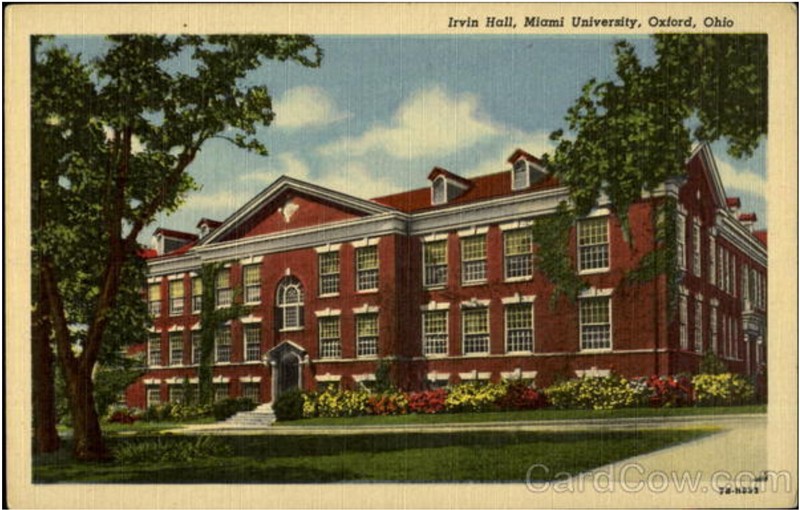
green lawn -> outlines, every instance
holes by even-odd
[[[214,417],[207,417],[190,421],[182,422],[173,422],[169,421],[153,422],[138,421],[132,424],[108,423],[103,423],[100,425],[105,436],[124,435],[135,435],[146,434],[163,431],[163,430],[178,429],[190,424],[198,424],[215,423]],[[60,434],[65,435],[71,434],[71,428],[61,425],[57,427]]]
[[[364,416],[348,418],[313,418],[279,423],[275,426],[369,426],[392,425],[464,423],[538,421],[594,419],[637,418],[673,416],[712,415],[766,413],[766,405],[750,405],[748,406],[716,407],[707,407],[619,409],[603,411],[591,410],[565,410],[547,409],[528,411],[420,415],[416,414],[391,416]]]
[[[34,481],[40,483],[68,482],[197,483],[259,483],[373,481],[411,482],[420,481],[444,482],[469,481],[492,482],[524,482],[528,468],[535,463],[548,465],[551,477],[560,472],[575,474],[609,463],[708,435],[718,430],[710,428],[656,430],[579,432],[496,432],[363,434],[352,436],[298,435],[220,436],[215,438],[231,447],[233,455],[180,462],[155,462],[80,464],[70,460],[68,441],[58,453],[34,457]],[[155,441],[155,436],[134,438],[115,435],[107,439],[112,449],[128,441]],[[194,437],[162,435],[159,441],[197,441]]]

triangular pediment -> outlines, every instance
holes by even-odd
[[[201,240],[200,245],[204,245],[249,237],[281,233],[291,230],[356,219],[361,217],[394,211],[389,207],[288,177],[282,176],[226,219],[213,233]]]
[[[718,209],[727,209],[727,198],[715,159],[708,144],[705,143],[698,146],[690,157],[687,166],[690,172],[697,168],[701,172],[704,184],[713,202],[714,207]]]

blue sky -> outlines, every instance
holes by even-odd
[[[462,175],[473,176],[505,169],[505,159],[518,146],[536,155],[552,149],[547,134],[564,126],[563,116],[587,79],[613,77],[613,37],[559,36],[473,36],[456,35],[403,37],[329,36],[316,38],[326,54],[320,69],[308,69],[292,63],[271,62],[250,74],[247,82],[269,86],[277,121],[257,134],[271,153],[266,158],[245,152],[217,139],[205,145],[189,170],[203,189],[190,194],[178,212],[159,216],[156,224],[142,234],[140,241],[148,244],[151,231],[158,226],[194,232],[196,223],[202,216],[223,220],[282,173],[365,198],[426,186],[426,175],[433,166],[441,166]],[[762,145],[752,159],[737,161],[727,156],[723,142],[712,145],[728,196],[741,196],[743,211],[756,211],[762,229],[766,224],[765,189],[766,179],[765,149]],[[69,37],[59,39],[89,58],[102,48],[102,39]],[[632,38],[645,62],[653,58],[648,37]]]

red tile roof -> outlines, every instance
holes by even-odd
[[[138,251],[139,258],[140,257],[146,259],[154,258],[158,256],[158,254],[157,250],[148,248],[143,248]]]
[[[217,228],[222,225],[223,222],[206,218],[201,218],[197,224],[196,227],[200,228],[203,224],[208,225],[209,228],[213,229]]]
[[[468,187],[472,185],[472,181],[440,167],[434,167],[428,176],[428,180],[432,180],[440,175],[444,175],[445,177],[458,182]]]
[[[743,213],[738,216],[739,221],[744,222],[753,222],[757,221],[757,217],[756,213]]]
[[[767,245],[767,231],[765,230],[757,230],[759,231],[754,231],[753,234],[766,248]]]
[[[154,234],[162,234],[166,237],[188,240],[189,241],[194,241],[198,239],[198,236],[195,234],[174,230],[162,228],[159,228],[155,230]]]
[[[507,160],[509,163],[513,163],[521,157],[529,161],[541,166],[542,165],[542,161],[534,156],[523,150],[518,148],[514,152]]]
[[[511,171],[505,171],[482,176],[471,179],[472,186],[460,196],[443,204],[432,206],[431,201],[430,188],[428,187],[371,199],[375,202],[406,212],[414,212],[429,209],[435,209],[499,197],[525,193],[558,187],[559,183],[554,177],[548,176],[528,188],[515,191],[511,190]]]

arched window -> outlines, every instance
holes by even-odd
[[[278,324],[278,329],[284,330],[298,329],[304,327],[304,295],[301,283],[297,278],[291,277],[286,277],[280,283],[277,290],[276,302],[277,304],[276,317]]]
[[[513,169],[513,178],[512,189],[517,190],[525,188],[529,185],[528,178],[528,169],[526,161],[524,159],[520,159],[515,162]]]
[[[444,177],[440,176],[434,180],[433,185],[433,190],[432,201],[434,205],[442,204],[446,202],[446,196],[445,181]]]

